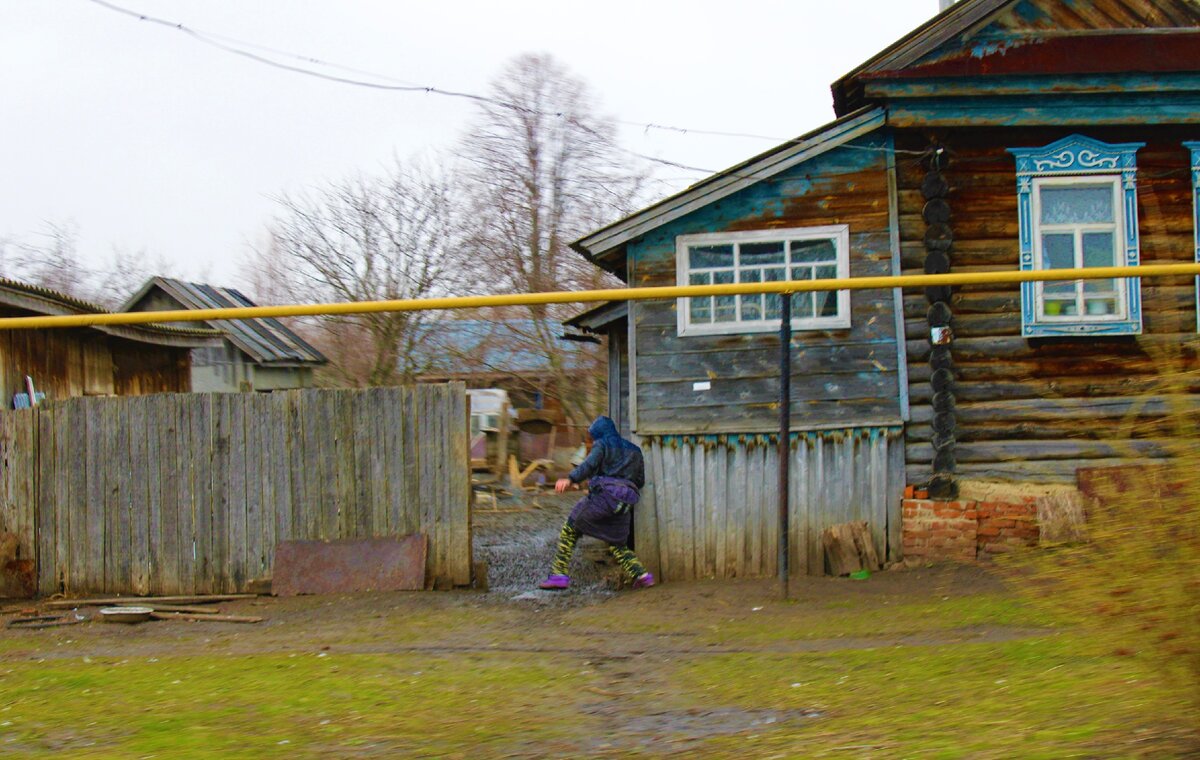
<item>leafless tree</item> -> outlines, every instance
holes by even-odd
[[[433,169],[397,164],[383,176],[357,176],[306,194],[280,196],[281,211],[271,226],[270,242],[256,252],[250,266],[250,281],[257,281],[256,296],[264,302],[294,301],[325,302],[392,300],[425,297],[452,290],[459,248],[447,184]],[[416,349],[424,333],[422,326],[430,318],[423,311],[321,317],[314,322],[320,333],[316,343],[329,355],[335,383],[343,386],[389,385],[412,379],[421,369],[421,354]]]
[[[547,55],[523,55],[513,60],[491,84],[488,100],[480,102],[477,118],[461,143],[465,197],[470,199],[468,242],[478,270],[487,274],[477,278],[479,290],[534,292],[591,288],[615,283],[568,248],[569,242],[631,210],[647,177],[617,145],[614,122],[599,115],[586,85]],[[552,385],[569,416],[577,423],[592,414],[595,395],[580,375],[579,352],[563,352],[560,321],[579,307],[537,306],[527,307],[525,318],[508,323],[509,338],[543,359],[547,384]]]
[[[85,264],[78,251],[78,229],[73,222],[50,222],[36,235],[29,238],[11,237],[0,239],[0,274],[14,280],[47,288],[110,309],[116,308],[150,277],[156,275],[173,276],[174,267],[162,257],[154,257],[145,249],[127,250],[114,247],[109,264],[93,268]]]

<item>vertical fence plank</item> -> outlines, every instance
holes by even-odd
[[[227,424],[219,421],[222,415],[221,394],[204,394],[193,409],[192,436],[193,487],[196,492],[194,515],[194,545],[196,556],[196,581],[197,593],[216,593],[219,588],[216,579],[217,568],[223,565],[223,556],[219,536],[225,529],[225,513],[224,496],[226,475],[221,469],[225,463],[225,454],[222,448],[228,446],[226,431]]]
[[[402,461],[403,474],[402,481],[404,485],[400,497],[406,523],[406,533],[424,532],[426,528],[424,516],[425,505],[421,501],[420,425],[417,386],[406,386],[398,390],[400,397],[403,454]]]
[[[149,593],[150,569],[150,483],[156,479],[150,472],[148,454],[149,424],[147,409],[152,397],[132,397],[128,402],[126,417],[129,437],[129,494],[131,555],[130,560],[131,586],[135,594],[143,595]]]
[[[156,594],[167,593],[162,590],[166,574],[164,570],[164,555],[162,543],[163,527],[163,474],[159,466],[165,454],[161,451],[162,431],[170,424],[163,414],[165,395],[159,394],[144,397],[145,413],[145,462],[143,470],[146,480],[147,528],[147,566],[148,570],[147,593]]]
[[[302,421],[302,444],[299,453],[299,472],[304,482],[304,500],[294,506],[299,518],[297,523],[302,529],[300,536],[307,539],[330,538],[325,531],[324,517],[327,507],[325,500],[325,484],[322,477],[329,471],[323,443],[327,440],[324,436],[328,429],[327,416],[322,412],[327,397],[316,390],[300,392],[299,397],[299,415]],[[297,470],[293,469],[293,475],[297,474]]]
[[[156,440],[156,455],[150,469],[157,472],[157,480],[159,518],[154,557],[156,577],[153,584],[159,594],[176,594],[189,593],[182,588],[181,573],[182,569],[179,520],[181,480],[190,479],[179,465],[179,445],[177,437],[180,426],[180,408],[175,394],[160,394],[155,396],[155,415],[158,423],[151,433]]]
[[[263,506],[264,455],[263,450],[266,440],[263,434],[269,421],[266,417],[266,396],[256,393],[240,394],[245,408],[245,454],[241,460],[245,462],[246,546],[242,568],[242,578],[238,585],[238,591],[245,590],[247,582],[263,575],[263,524],[265,516]]]
[[[86,593],[104,590],[105,570],[104,548],[105,544],[105,473],[102,453],[106,444],[103,405],[92,404],[85,407],[84,414],[86,421],[86,441],[77,449],[77,458],[85,472],[85,500],[83,520],[83,544],[74,548],[79,554],[80,571],[77,576],[81,585],[77,590]]]
[[[127,521],[123,520],[120,504],[123,484],[120,475],[121,461],[127,454],[127,439],[122,442],[119,418],[119,409],[123,400],[116,398],[101,407],[102,435],[103,447],[97,445],[89,454],[97,458],[104,473],[104,482],[102,498],[104,526],[104,541],[102,548],[104,567],[103,592],[112,593],[111,589],[127,583],[127,577],[122,571],[118,557],[127,557],[128,545]]]
[[[381,395],[381,407],[379,416],[381,436],[384,441],[384,456],[381,476],[385,484],[385,517],[388,533],[395,535],[406,535],[409,531],[404,509],[403,495],[404,491],[403,472],[403,432],[401,388],[388,388]]]
[[[70,400],[56,405],[54,412],[55,444],[55,484],[56,557],[59,588],[55,590],[68,595],[74,584],[73,573],[76,568],[73,558],[73,548],[80,539],[79,535],[82,519],[84,471],[79,460],[70,457],[71,445],[78,442],[85,432],[82,425],[81,408],[76,400]]]
[[[209,531],[210,539],[209,560],[204,579],[209,593],[218,593],[228,591],[223,576],[229,569],[229,480],[232,467],[232,453],[231,449],[233,430],[233,394],[212,394],[212,493],[211,497],[212,511]]]
[[[58,526],[55,513],[56,484],[55,459],[56,444],[53,412],[47,408],[41,408],[35,413],[38,428],[35,461],[38,468],[35,492],[37,512],[33,527],[37,550],[35,561],[38,594],[43,595],[53,594],[58,591],[59,584],[58,569],[59,565],[56,554]]]
[[[354,536],[365,537],[374,535],[373,510],[373,484],[371,480],[371,463],[372,453],[377,442],[372,440],[371,432],[373,424],[369,416],[371,389],[350,393],[349,420],[351,429],[353,486],[352,495],[352,517],[350,521],[354,527]]]
[[[262,573],[269,576],[272,572],[275,546],[280,539],[281,530],[287,537],[290,525],[290,486],[287,476],[289,461],[285,440],[285,433],[288,424],[287,411],[287,394],[279,390],[266,396],[266,411],[267,421],[263,428],[264,458],[262,476],[263,489],[262,564]]]
[[[336,391],[334,395],[335,404],[333,408],[334,420],[337,484],[336,492],[338,537],[344,538],[359,537],[355,499],[357,490],[354,451],[354,397],[356,393],[352,391]]]
[[[223,561],[224,572],[221,579],[221,587],[227,592],[239,591],[246,579],[246,451],[245,405],[246,393],[230,393],[223,396],[222,401],[228,412],[228,445],[224,460],[227,477],[225,481],[226,495],[226,521],[224,533],[227,539]]]
[[[181,476],[179,485],[178,524],[181,587],[188,593],[200,593],[207,589],[203,581],[208,560],[208,544],[201,531],[211,530],[210,511],[210,476],[211,395],[198,395],[193,397],[177,396],[178,421],[177,438],[179,442],[178,466]]]
[[[471,583],[473,553],[471,523],[471,498],[469,436],[469,410],[464,383],[453,383],[448,390],[449,399],[448,420],[449,431],[447,437],[449,451],[447,460],[449,492],[452,508],[450,527],[453,537],[451,549],[456,585],[466,585]]]
[[[433,582],[441,571],[438,553],[440,547],[435,497],[436,489],[436,453],[432,447],[436,427],[430,413],[429,397],[431,393],[430,386],[418,385],[413,388],[415,413],[414,417],[417,439],[418,468],[419,468],[417,499],[421,510],[421,530],[427,535],[429,542],[429,550],[427,559],[428,579]]]
[[[314,395],[316,409],[314,417],[315,424],[314,437],[309,440],[319,448],[319,458],[317,462],[318,480],[316,485],[317,493],[317,505],[320,511],[320,537],[331,539],[340,538],[337,489],[338,484],[336,436],[335,426],[337,403],[337,391],[330,391]]]
[[[303,391],[291,391],[286,394],[287,417],[288,423],[285,442],[288,460],[288,481],[290,485],[290,512],[289,529],[287,535],[288,539],[297,539],[311,536],[306,531],[306,522],[310,501],[306,494],[306,472],[308,463],[305,458],[306,424],[303,411],[305,406]],[[278,538],[282,541],[284,534],[280,532]]]

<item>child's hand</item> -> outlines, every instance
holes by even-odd
[[[555,492],[560,495],[574,485],[569,478],[561,478],[556,481],[555,488]]]

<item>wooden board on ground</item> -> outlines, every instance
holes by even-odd
[[[404,537],[345,539],[330,541],[284,541],[276,545],[273,591],[276,596],[292,596],[304,594],[326,594],[371,591],[422,590],[425,585],[425,572],[428,541],[423,533]]]
[[[50,609],[68,609],[87,606],[109,606],[134,604],[144,606],[148,604],[201,604],[257,598],[256,594],[228,594],[226,595],[198,595],[176,596],[141,597],[134,596],[55,600],[40,605]]]
[[[183,613],[153,611],[150,618],[157,620],[172,620],[176,619],[183,620],[209,622],[242,623],[260,623],[264,618],[252,616],[220,615],[203,615]]]
[[[880,561],[866,521],[853,521],[826,528],[822,535],[822,542],[830,574],[836,576],[847,575],[864,569],[873,571],[880,569]]]

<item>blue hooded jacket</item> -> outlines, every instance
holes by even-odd
[[[614,478],[628,481],[640,490],[645,484],[643,455],[640,447],[621,437],[612,419],[606,416],[599,416],[587,430],[593,441],[593,446],[587,458],[568,474],[568,478],[576,484],[597,477]]]

